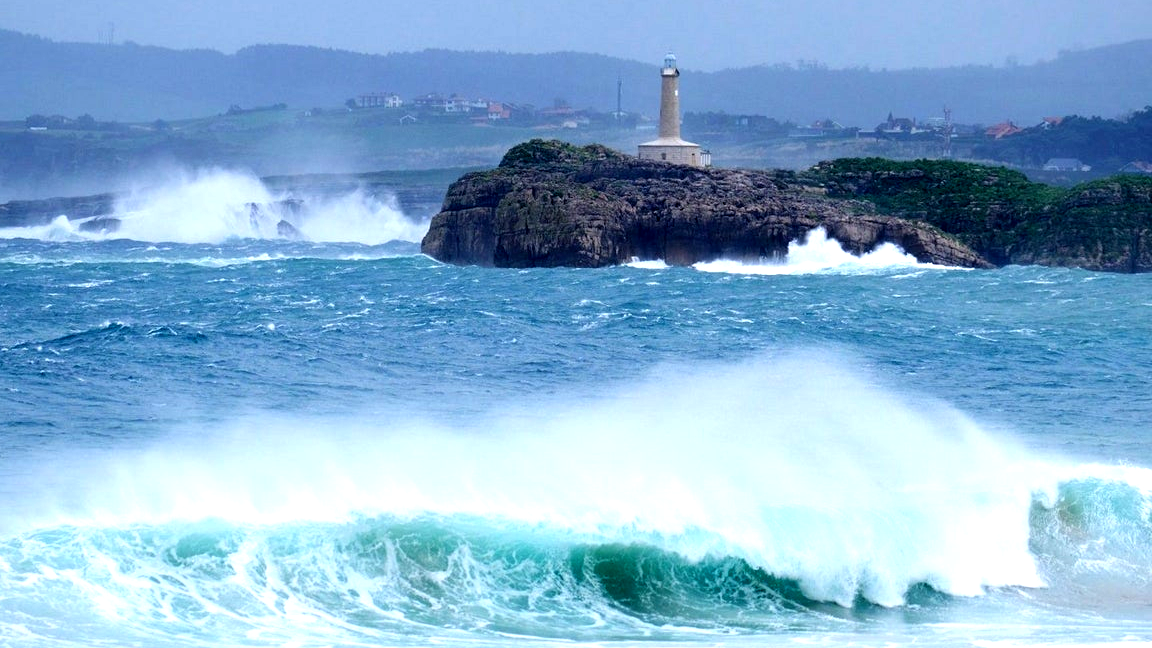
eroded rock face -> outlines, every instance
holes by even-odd
[[[1047,211],[1046,218],[1038,224],[1035,244],[1022,246],[1016,260],[1020,263],[1030,263],[1117,272],[1138,273],[1152,271],[1152,183],[1142,178],[1121,178],[1098,181],[1073,188]]]
[[[80,219],[109,216],[114,212],[115,198],[114,194],[102,194],[92,196],[69,198],[55,198],[39,200],[21,200],[0,204],[0,227],[24,227],[42,225],[49,223],[58,216],[66,215],[71,219]]]
[[[422,252],[447,263],[505,267],[563,266],[596,267],[624,263],[634,259],[659,259],[676,266],[723,258],[752,261],[784,257],[788,244],[820,226],[855,254],[866,252],[885,242],[895,243],[922,262],[965,267],[992,267],[980,255],[930,225],[877,214],[869,203],[830,199],[786,171],[705,169],[641,160],[595,145],[581,148],[561,143],[536,140],[512,148],[497,169],[465,175],[449,188],[441,212],[435,216],[422,243]]]

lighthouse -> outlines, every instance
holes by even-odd
[[[658,139],[641,144],[638,151],[639,159],[657,160],[692,166],[708,166],[708,154],[702,151],[700,145],[682,140],[680,134],[679,79],[680,75],[674,54],[670,53],[665,57],[661,71],[661,94],[659,132]]]

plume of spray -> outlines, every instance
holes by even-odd
[[[696,269],[707,272],[777,275],[792,274],[808,274],[824,272],[858,273],[879,271],[894,268],[944,268],[936,265],[920,263],[913,255],[907,253],[892,243],[884,243],[868,253],[858,256],[845,251],[839,242],[828,237],[826,230],[820,227],[807,233],[803,239],[790,242],[785,260],[781,263],[748,264],[729,260],[723,260],[694,264]]]
[[[376,197],[358,189],[341,195],[301,195],[273,192],[250,173],[217,169],[175,172],[162,181],[131,191],[117,202],[114,216],[121,221],[119,229],[105,236],[153,242],[218,243],[233,239],[274,239],[283,237],[279,222],[287,222],[306,239],[318,242],[351,242],[375,245],[394,240],[419,241],[429,225],[406,218],[392,197]]]
[[[306,238],[313,241],[334,242],[355,242],[370,245],[377,245],[396,240],[419,242],[430,227],[428,221],[418,222],[405,217],[393,196],[381,197],[366,194],[363,190],[357,190],[337,196],[312,197],[307,200],[307,211],[298,228]]]
[[[255,414],[215,431],[186,432],[135,456],[88,464],[78,483],[55,502],[56,517],[37,524],[109,525],[156,524],[181,520],[221,519],[240,524],[274,525],[306,521],[342,522],[363,517],[463,516],[526,529],[547,529],[578,542],[643,543],[696,559],[732,555],[779,577],[797,580],[807,597],[849,605],[860,595],[882,605],[899,605],[910,586],[921,582],[955,595],[977,595],[990,586],[1042,586],[1029,545],[1029,511],[1036,491],[1054,488],[1050,469],[1033,462],[1011,442],[993,439],[965,416],[940,403],[915,404],[883,389],[828,354],[811,351],[734,366],[667,367],[609,397],[591,402],[555,402],[508,408],[470,426],[449,428],[396,415],[386,424],[353,419],[302,420]]]
[[[261,223],[250,217],[249,203],[270,204],[277,200],[255,177],[219,169],[208,169],[189,174],[181,174],[162,184],[135,190],[117,202],[114,214],[123,221],[116,236],[142,241],[196,243],[216,243],[232,238],[263,238],[275,233],[274,221],[270,232],[261,230]]]

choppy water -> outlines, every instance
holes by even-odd
[[[1152,400],[1152,278],[1037,268],[970,271],[923,267],[891,248],[857,260],[816,233],[780,266],[665,267],[655,261],[602,270],[457,268],[419,256],[415,243],[386,242],[421,230],[382,200],[356,195],[330,200],[301,228],[313,242],[265,241],[231,206],[256,197],[238,181],[210,177],[123,208],[135,240],[93,238],[63,220],[0,238],[0,643],[24,646],[248,646],[638,644],[1032,645],[1152,640]]]

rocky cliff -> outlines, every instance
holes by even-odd
[[[109,216],[113,212],[116,198],[113,194],[101,194],[91,196],[68,198],[54,198],[39,200],[18,200],[0,204],[0,227],[26,227],[46,224],[62,214],[72,219],[90,219]]]
[[[1135,273],[1152,271],[1152,177],[1118,176],[1077,186],[1061,195],[1034,220],[1026,223],[1033,233],[1021,232],[1021,244],[1012,259],[1014,263],[1066,266],[1097,270]]]
[[[894,243],[923,262],[966,267],[991,267],[990,263],[964,244],[930,224],[880,214],[871,202],[828,198],[824,190],[788,171],[703,169],[639,160],[597,145],[578,147],[554,141],[534,140],[510,149],[497,169],[464,175],[449,188],[441,212],[435,216],[421,246],[425,254],[449,263],[507,267],[560,266],[595,267],[624,263],[634,259],[661,259],[676,266],[718,259],[760,260],[784,257],[788,244],[820,226],[852,253],[864,253],[885,242]]]

